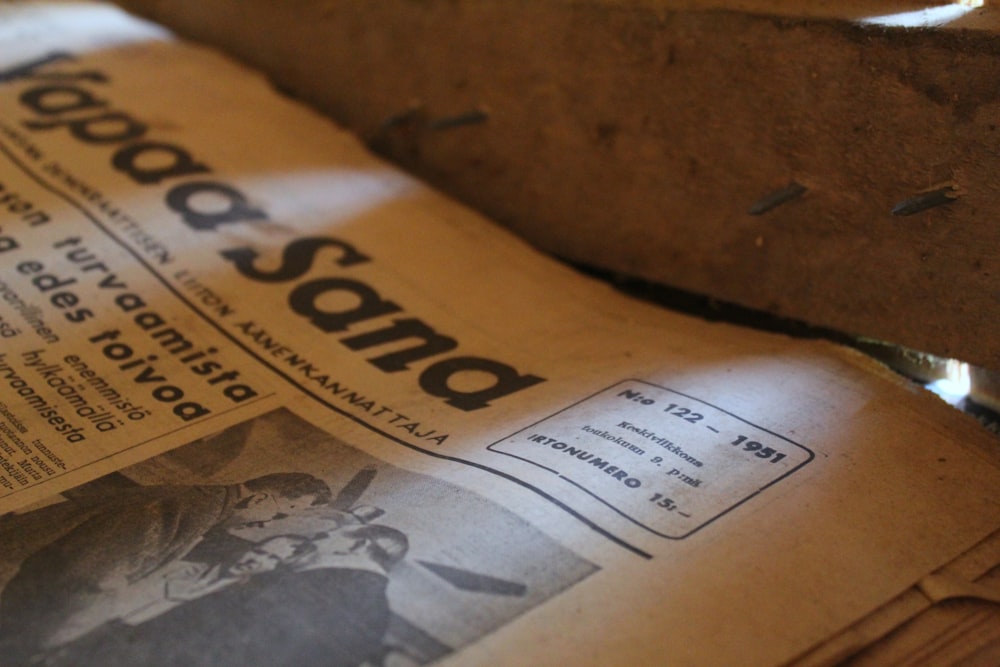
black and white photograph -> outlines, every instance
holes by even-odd
[[[191,666],[304,665],[390,667],[430,664],[476,641],[594,573],[597,568],[506,509],[467,489],[385,463],[320,430],[286,410],[278,410],[81,486],[31,510],[0,517],[0,536],[5,546],[0,568],[0,652],[12,666],[81,667],[103,665]]]

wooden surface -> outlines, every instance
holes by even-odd
[[[768,2],[709,2],[482,0],[464,3],[445,0],[127,0],[123,3],[191,37],[218,45],[268,73],[279,86],[307,100],[362,136],[376,150],[561,257],[791,318],[1000,370],[1000,221],[1000,38],[988,30],[911,30],[864,26],[830,16],[875,4],[904,10],[910,3],[818,3],[810,18],[768,15]],[[936,187],[943,204],[905,217],[891,212],[902,203]],[[755,216],[747,211],[794,182],[806,188],[804,194]],[[969,12],[985,24],[995,12]],[[750,12],[717,9],[748,4]]]

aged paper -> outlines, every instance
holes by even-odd
[[[0,642],[10,664],[483,664],[778,664],[802,654],[902,593],[1000,528],[1000,474],[989,438],[975,423],[848,349],[691,319],[634,301],[579,275],[365,152],[353,137],[274,91],[254,73],[102,4],[41,2],[0,5],[0,495],[3,541]]]

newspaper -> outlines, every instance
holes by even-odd
[[[780,664],[803,654],[893,599],[1000,529],[1000,473],[990,439],[973,421],[848,349],[699,320],[639,303],[548,258],[484,219],[366,153],[354,137],[275,91],[257,74],[107,5],[83,2],[0,4],[0,512],[0,662],[5,665],[79,665]]]

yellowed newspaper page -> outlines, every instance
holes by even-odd
[[[774,665],[792,659],[881,606],[1000,528],[1000,476],[990,437],[972,421],[848,349],[696,320],[634,301],[549,259],[475,214],[367,154],[354,138],[277,92],[253,72],[105,5],[79,1],[0,4],[0,511],[0,649],[4,665]]]

